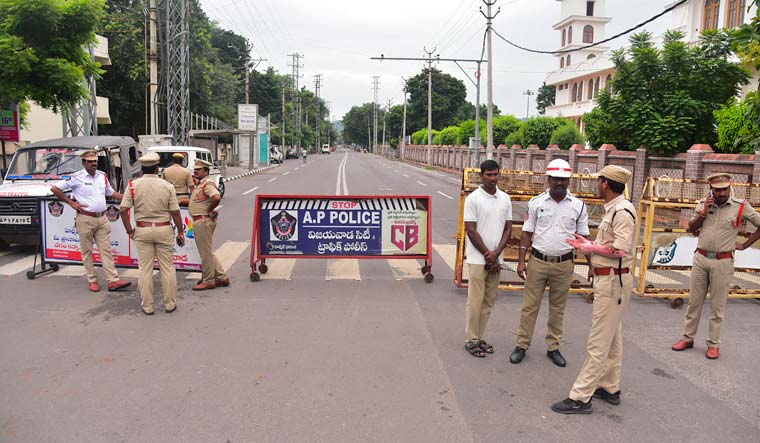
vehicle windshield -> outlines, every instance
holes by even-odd
[[[8,171],[7,178],[12,179],[59,179],[63,176],[67,176],[83,169],[80,156],[82,153],[92,148],[37,148],[39,149],[18,150]]]
[[[159,165],[160,168],[166,168],[172,165],[173,161],[173,157],[172,156],[175,152],[157,152],[160,158]],[[180,152],[184,154],[185,158],[182,163],[182,167],[187,167],[187,160],[188,156],[186,152],[180,151],[175,151]]]

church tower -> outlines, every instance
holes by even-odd
[[[561,2],[561,20],[552,27],[559,32],[561,44],[560,50],[574,49],[595,43],[605,38],[605,25],[612,19],[605,16],[605,0],[588,1],[584,0],[556,0]],[[577,64],[588,59],[592,59],[601,55],[609,50],[608,46],[600,45],[574,52],[554,55],[558,60],[558,68],[562,68]]]

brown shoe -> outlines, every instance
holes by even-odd
[[[97,282],[90,282],[88,286],[89,290],[92,292],[99,292],[100,290],[99,283]]]
[[[126,281],[122,280],[117,280],[117,281],[109,283],[108,286],[108,290],[111,291],[117,291],[117,290],[125,288],[131,285],[131,282]]]
[[[215,279],[215,285],[218,287],[227,287],[230,285],[230,281],[229,277],[224,278],[226,279]]]
[[[706,354],[706,358],[711,359],[718,359],[720,354],[719,352],[719,348],[717,347],[708,347]]]
[[[214,289],[217,286],[213,283],[210,283],[202,282],[192,287],[192,290],[197,291]]]
[[[689,349],[694,347],[694,342],[692,341],[687,341],[682,339],[673,345],[672,346],[672,350],[675,351],[682,351],[686,349]]]

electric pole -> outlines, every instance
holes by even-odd
[[[487,13],[483,13],[482,8],[479,11],[483,14],[487,21],[487,38],[488,66],[487,70],[488,74],[487,85],[487,142],[486,153],[487,159],[492,159],[494,147],[493,138],[493,74],[492,51],[492,20],[500,13],[500,8],[492,16],[492,7],[498,0],[482,0],[487,7]]]
[[[158,133],[158,105],[156,101],[158,86],[158,74],[157,35],[157,25],[156,27],[157,15],[156,7],[157,0],[150,0],[149,9],[149,24],[150,44],[149,48],[150,70],[149,97],[150,103],[150,109],[146,116],[150,115],[150,134],[154,135]]]
[[[377,122],[378,100],[379,80],[380,76],[372,76],[373,86],[373,123],[373,136],[371,150],[374,154],[377,144]]]
[[[329,100],[327,103],[328,118],[327,133],[327,142],[329,146],[332,146],[331,141],[331,129],[332,125],[331,118],[331,103]]]
[[[250,80],[250,73],[263,61],[267,61],[267,59],[260,58],[256,59],[251,59],[248,57],[244,67],[245,71],[245,103],[248,104],[250,103],[250,91],[252,90],[252,86]]]
[[[427,48],[422,48],[427,55],[428,69],[428,117],[427,158],[427,165],[432,167],[432,61],[433,61],[432,57],[436,50],[434,47],[432,51],[427,51]]]
[[[316,130],[316,143],[317,149],[321,149],[321,117],[320,94],[320,90],[322,77],[322,73],[314,75],[315,83],[315,94],[316,118],[315,122]]]
[[[406,136],[406,122],[407,100],[407,84],[406,80],[402,76],[402,80],[404,85],[403,89],[404,97],[403,113],[402,128],[402,134],[399,153],[400,159],[404,159],[405,148]]]
[[[297,148],[300,148],[301,124],[301,97],[299,89],[300,69],[304,67],[300,62],[300,59],[305,56],[296,52],[296,53],[287,55],[292,58],[292,64],[288,65],[292,67],[292,72],[294,91],[295,95],[294,100],[294,143]]]
[[[280,142],[284,150],[285,149],[286,143],[285,139],[286,129],[286,123],[285,100],[285,91],[286,85],[282,84],[282,107],[281,130],[281,138]],[[298,152],[297,155],[301,155]]]
[[[530,100],[530,96],[535,94],[530,90],[525,90],[527,91],[522,94],[527,96],[526,113],[526,120],[529,116]]]
[[[387,103],[386,110],[383,117],[383,124],[382,145],[383,149],[385,149],[386,141],[386,124],[387,116],[390,110],[392,104],[392,100],[390,98]]]

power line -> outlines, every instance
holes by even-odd
[[[613,36],[595,43],[573,49],[568,49],[551,51],[537,50],[524,47],[514,43],[499,34],[496,30],[492,28],[494,33],[505,42],[514,47],[531,53],[550,54],[562,54],[576,52],[603,44],[616,39],[640,28],[661,17],[681,5],[687,2],[689,0],[682,0],[670,6],[660,13],[635,26]]]

